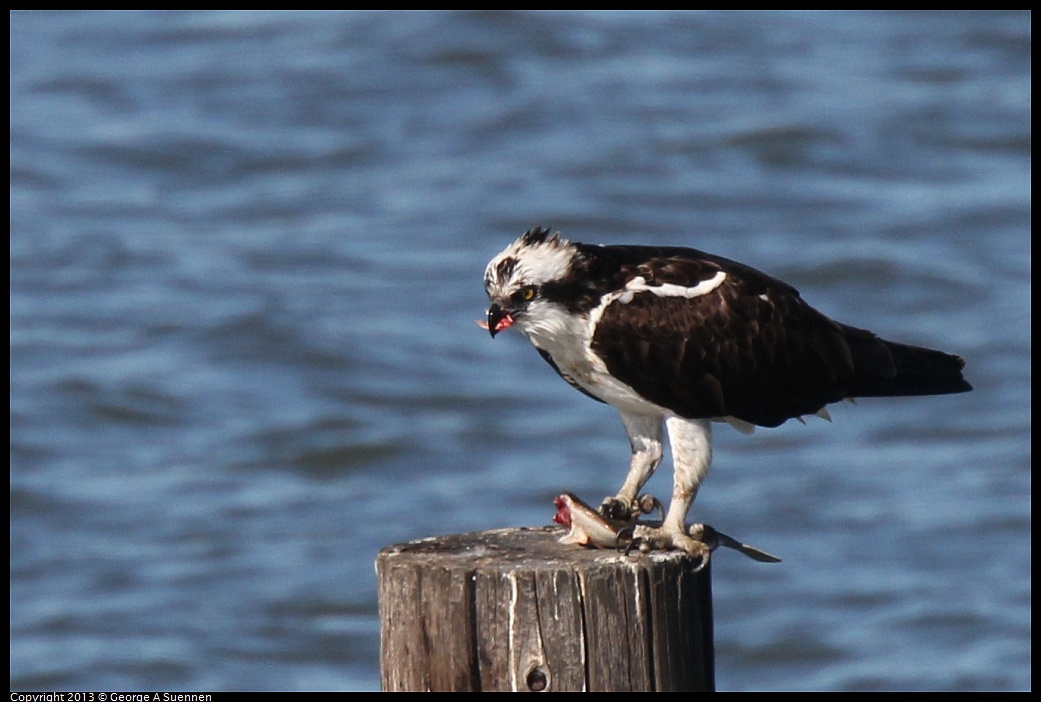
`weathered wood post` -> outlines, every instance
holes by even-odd
[[[505,529],[426,539],[385,548],[376,559],[381,629],[381,675],[383,691],[681,691],[713,691],[714,669],[710,566],[696,573],[697,560],[681,552],[624,555],[611,550],[590,550],[558,543],[559,527]]]

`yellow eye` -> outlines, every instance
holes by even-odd
[[[537,295],[537,287],[528,285],[521,288],[512,294],[511,297],[512,301],[516,304],[531,302]]]

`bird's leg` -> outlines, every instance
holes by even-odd
[[[669,434],[674,466],[674,483],[672,497],[662,525],[658,527],[638,527],[633,539],[646,547],[658,549],[679,549],[695,555],[700,555],[707,561],[710,549],[704,542],[690,536],[685,525],[686,516],[695,498],[698,488],[706,475],[711,461],[711,427],[708,420],[689,420],[673,416],[666,419],[665,424]]]
[[[672,497],[661,528],[668,534],[686,534],[685,519],[698,491],[699,486],[707,474],[712,457],[711,442],[711,426],[708,420],[689,420],[673,416],[667,419],[665,423],[669,434],[674,466],[674,483]]]
[[[629,472],[621,488],[616,496],[606,498],[600,508],[601,513],[607,518],[623,520],[633,520],[643,512],[638,497],[638,493],[657,467],[663,457],[663,424],[660,416],[622,413],[621,417],[629,438],[632,450]]]

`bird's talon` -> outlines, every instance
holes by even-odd
[[[631,555],[634,549],[638,551],[642,554],[647,554],[654,550],[661,550],[660,548],[656,549],[655,545],[646,538],[642,538],[632,537],[624,549],[624,554],[627,556]]]
[[[623,521],[634,521],[642,512],[640,505],[637,501],[629,503],[616,497],[607,497],[603,501],[598,511],[607,519]]]
[[[618,497],[606,497],[598,510],[606,519],[635,522],[640,516],[648,514],[658,510],[660,519],[664,519],[664,510],[661,502],[651,494],[646,493],[630,501],[623,500]]]
[[[645,493],[637,498],[637,504],[640,514],[649,514],[655,510],[658,511],[660,520],[664,520],[664,509],[662,503],[655,497],[649,493]]]
[[[615,547],[620,550],[624,547],[624,551],[627,556],[630,551],[634,542],[633,534],[635,529],[635,525],[632,525],[619,529],[616,535],[615,542]]]
[[[693,570],[700,571],[708,563],[713,549],[712,545],[696,537],[684,532],[678,532],[658,527],[650,527],[639,524],[634,530],[633,537],[625,551],[628,556],[635,547],[642,553],[647,553],[653,550],[667,551],[672,550],[681,550],[700,561]]]

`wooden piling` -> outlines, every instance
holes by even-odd
[[[710,565],[695,573],[697,560],[679,552],[625,555],[611,550],[591,550],[559,543],[559,527],[528,529],[513,528],[426,539],[385,548],[376,559],[381,629],[381,676],[383,691],[713,691],[714,673]]]

